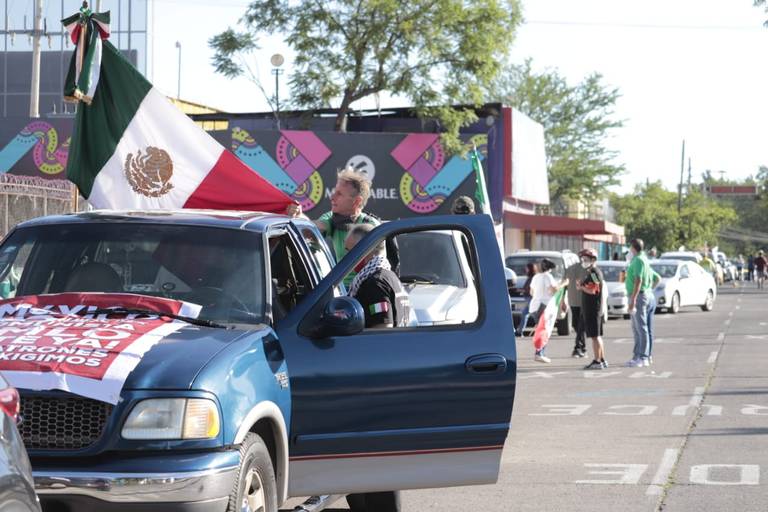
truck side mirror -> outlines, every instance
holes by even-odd
[[[334,336],[348,336],[360,333],[364,329],[365,323],[364,312],[362,306],[356,299],[346,296],[332,298],[325,306],[323,312],[320,317],[317,327],[313,333],[313,337],[322,338]]]

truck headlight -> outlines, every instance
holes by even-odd
[[[149,399],[141,401],[132,410],[122,429],[122,437],[126,439],[202,439],[215,438],[220,432],[220,421],[217,406],[212,400],[204,399],[164,398],[162,399]]]

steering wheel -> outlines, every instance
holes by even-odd
[[[185,299],[189,301],[200,305],[209,312],[227,312],[226,317],[229,318],[229,313],[233,311],[240,311],[247,314],[251,314],[248,307],[236,296],[226,292],[221,288],[210,286],[203,286],[193,289]]]

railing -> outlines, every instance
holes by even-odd
[[[67,180],[48,180],[36,177],[10,174],[0,174],[0,226],[3,236],[7,233],[17,224],[36,217],[48,215],[68,213],[74,211],[75,201],[75,186]]]

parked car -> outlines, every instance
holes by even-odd
[[[712,311],[716,298],[717,288],[714,278],[699,265],[690,261],[663,259],[650,261],[651,266],[662,278],[661,282],[654,291],[657,302],[657,310],[664,310],[673,314],[677,313],[681,307],[692,306],[699,306],[704,311]]]
[[[513,316],[516,326],[522,321],[522,314],[530,299],[524,295],[523,289],[526,279],[526,266],[530,263],[538,264],[544,258],[551,260],[556,265],[552,272],[556,280],[563,280],[565,268],[579,261],[578,256],[570,251],[529,251],[525,250],[506,257],[505,262],[506,266],[514,271],[517,276],[517,284],[516,289],[512,291],[511,302]],[[566,336],[570,334],[571,323],[570,318],[570,310],[567,305],[567,294],[564,298],[567,307],[559,311],[555,329],[558,335]],[[529,317],[528,325],[518,328],[521,330],[532,325],[533,319]]]
[[[8,383],[6,379],[0,373],[0,512],[37,512],[41,511],[39,501],[34,490],[34,484],[30,462],[21,437],[17,428],[17,423],[20,419],[18,391]]]
[[[466,237],[458,231],[429,231],[402,234],[397,237],[397,242],[400,249],[400,279],[409,294],[410,304],[417,318],[418,325],[448,325],[474,322],[478,315],[477,293],[468,257],[464,249],[467,244]]]
[[[163,317],[176,319],[171,330],[139,358],[112,402],[43,386],[21,388],[25,417],[24,434],[42,506],[80,512],[120,510],[275,510],[290,497],[315,496],[324,502],[340,496],[408,489],[495,483],[503,446],[508,433],[515,391],[516,358],[506,282],[492,223],[487,216],[471,215],[416,218],[387,222],[368,234],[338,265],[313,222],[268,214],[187,210],[175,212],[93,212],[37,219],[15,226],[0,246],[0,281],[12,266],[20,275],[14,298],[2,302],[0,318],[11,315],[16,328],[45,311],[60,311],[68,322],[88,325],[88,320],[72,320],[73,311],[91,306],[96,300],[140,301],[148,311],[93,313],[120,321],[127,332],[157,316],[154,304],[173,299],[203,306],[197,318],[163,312]],[[361,303],[346,296],[344,278],[380,241],[406,233],[437,230],[461,232],[475,289],[478,315],[469,322],[445,325],[366,330]],[[66,295],[78,306],[24,309],[25,300],[53,304]],[[366,512],[390,512],[392,502],[367,500]],[[402,261],[410,261],[407,244],[400,247]],[[67,339],[59,332],[64,344],[77,343],[81,337]]]
[[[703,258],[698,252],[692,251],[677,251],[673,252],[666,252],[661,255],[658,259],[665,259],[685,261],[692,261],[697,263],[701,262]]]
[[[602,271],[606,284],[607,294],[608,317],[618,317],[629,318],[628,305],[628,299],[624,279],[627,267],[627,263],[623,261],[604,260],[597,263],[598,268]]]

